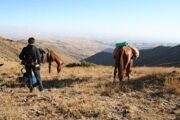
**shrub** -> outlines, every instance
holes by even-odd
[[[86,67],[95,66],[95,64],[85,61],[80,61],[80,63],[71,63],[65,66],[68,67]]]

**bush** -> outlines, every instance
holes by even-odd
[[[80,63],[71,63],[65,66],[68,67],[86,67],[95,66],[95,64],[85,61],[80,61]]]

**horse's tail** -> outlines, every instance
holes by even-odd
[[[124,57],[125,51],[124,52],[123,47],[120,51],[119,60],[119,69],[122,74],[123,72],[125,67],[124,62],[123,55]]]
[[[115,59],[119,62],[117,62],[118,67],[117,65],[118,69],[118,73],[119,79],[121,82],[123,80],[124,72],[125,65],[124,64],[124,58],[125,52],[123,48],[124,47],[120,48],[119,52],[118,50],[119,56]]]
[[[124,64],[124,70],[127,70],[132,58],[132,54],[126,54]],[[130,48],[130,50],[131,50],[131,49]]]

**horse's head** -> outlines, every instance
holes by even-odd
[[[139,56],[139,50],[137,48],[133,47],[131,47],[133,55],[134,58],[135,56],[136,60]]]

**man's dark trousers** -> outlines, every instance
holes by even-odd
[[[40,74],[40,70],[39,70],[34,67],[30,65],[25,65],[25,68],[27,73],[28,79],[28,84],[31,92],[31,88],[32,90],[33,88],[34,87],[31,79],[32,79],[32,69],[37,80],[37,84],[40,91],[43,91],[43,87]]]

